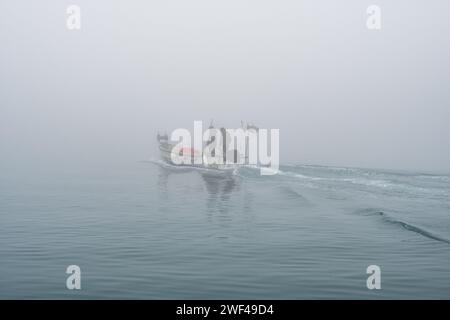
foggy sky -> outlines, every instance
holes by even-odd
[[[218,126],[238,127],[241,120],[253,122],[262,128],[280,128],[280,163],[293,163],[450,172],[450,2],[443,0],[425,1],[349,0],[345,1],[323,0],[221,0],[113,1],[109,0],[33,1],[0,1],[0,163],[6,170],[34,165],[47,166],[68,163],[96,164],[111,161],[139,161],[158,155],[155,136],[158,130],[169,132],[177,128],[193,129],[193,120],[203,120],[207,126],[212,118]],[[373,3],[382,8],[382,30],[370,32],[366,27],[366,9]],[[81,31],[69,31],[66,27],[66,7],[72,4],[81,6]]]

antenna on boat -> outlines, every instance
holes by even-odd
[[[209,128],[213,128],[213,119],[211,119]]]

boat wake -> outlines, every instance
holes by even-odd
[[[430,239],[448,244],[450,244],[450,240],[437,235],[422,228],[414,225],[392,217],[381,210],[375,209],[362,209],[355,212],[361,215],[372,216],[377,216],[381,217],[382,221],[392,225],[399,226],[404,229],[415,233]]]
[[[441,236],[436,230],[446,231],[440,226],[445,226],[447,222],[444,208],[450,207],[447,196],[450,191],[449,185],[444,181],[447,176],[441,176],[415,175],[408,175],[365,169],[342,169],[307,166],[298,167],[290,166],[281,166],[276,175],[261,175],[261,167],[257,165],[245,165],[237,167],[233,170],[224,170],[190,166],[176,166],[159,159],[149,159],[148,162],[174,172],[188,172],[197,171],[203,176],[211,176],[218,179],[238,178],[258,190],[260,184],[267,184],[278,190],[280,195],[292,206],[318,207],[322,206],[335,208],[337,204],[329,201],[339,200],[341,205],[348,201],[350,207],[354,207],[350,211],[362,216],[377,216],[383,223],[392,225],[442,243],[450,244],[450,238]],[[414,214],[406,210],[399,211],[395,217],[389,213],[395,213],[393,209],[411,202],[418,212],[425,212],[426,207],[422,208],[416,200],[426,201],[436,209],[437,220],[434,227],[425,228],[405,221],[404,217],[410,217],[409,220],[414,219]],[[371,207],[369,203],[378,202],[383,199],[384,208]],[[354,209],[355,204],[365,209]],[[416,216],[419,222],[424,217]],[[434,225],[431,220],[430,225]]]

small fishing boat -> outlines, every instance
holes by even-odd
[[[227,136],[224,127],[219,130],[222,134],[223,148],[223,159],[222,163],[215,163],[209,160],[203,150],[197,150],[193,148],[183,148],[175,149],[176,143],[170,142],[167,134],[157,134],[157,142],[158,140],[161,158],[164,162],[172,166],[204,170],[203,174],[211,174],[215,175],[220,174],[230,174],[235,172],[238,168],[248,164],[248,158],[245,154],[241,156],[245,159],[241,162],[237,160],[239,156],[237,150],[228,150]],[[247,129],[259,130],[255,125],[247,125]],[[214,140],[213,138],[206,142],[206,146],[214,141]],[[208,129],[213,129],[212,122]],[[173,161],[175,157],[178,161]]]

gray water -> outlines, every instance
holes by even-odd
[[[223,299],[268,299],[353,298],[357,299],[450,298],[450,176],[377,170],[310,166],[282,166],[279,175],[262,177],[257,169],[243,168],[230,177],[212,176],[201,170],[182,170],[165,166],[157,161],[137,161],[109,167],[100,165],[87,168],[39,169],[30,173],[3,170],[0,182],[0,298],[54,298]],[[73,264],[80,266],[82,274],[82,290],[66,290],[66,267]],[[373,264],[381,267],[381,290],[368,290],[366,286],[366,267]]]

